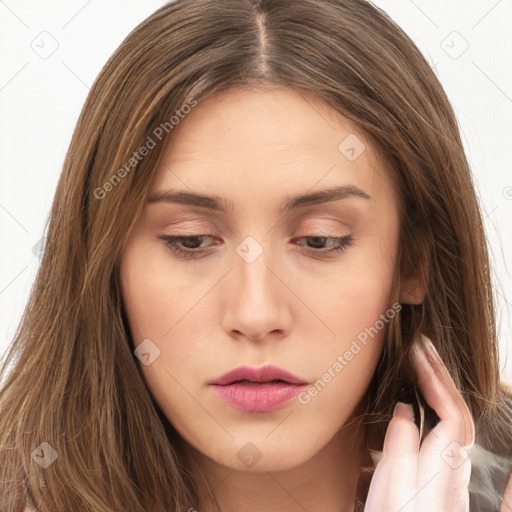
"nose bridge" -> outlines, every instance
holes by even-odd
[[[237,257],[235,265],[236,280],[240,283],[239,292],[241,301],[248,301],[250,306],[259,304],[259,307],[265,307],[264,302],[271,300],[275,290],[273,290],[272,273],[267,267],[272,267],[272,262],[270,256],[271,251],[268,245],[269,236],[266,238],[264,247],[263,237],[259,237],[260,241],[253,236],[249,235],[243,239],[236,248]]]
[[[274,267],[279,268],[278,262],[271,257],[271,249],[265,245],[253,236],[246,236],[236,248],[236,255],[232,277],[233,294],[228,301],[230,305],[225,318],[227,330],[236,330],[253,339],[261,339],[269,332],[286,328],[285,298],[282,294],[282,285],[274,274]]]

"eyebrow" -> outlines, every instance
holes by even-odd
[[[354,197],[369,200],[370,196],[354,185],[343,185],[322,190],[293,197],[286,198],[280,209],[280,214],[285,214],[293,210],[300,208],[333,201]],[[203,208],[214,211],[225,213],[232,211],[234,207],[233,203],[224,198],[217,196],[208,196],[185,191],[169,190],[157,192],[148,199],[148,203],[152,204],[157,203],[176,203]]]

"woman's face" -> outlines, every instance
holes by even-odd
[[[399,226],[397,199],[382,163],[366,140],[345,120],[320,101],[285,88],[260,92],[236,87],[200,103],[173,129],[141,220],[127,242],[121,260],[122,291],[136,352],[150,391],[173,426],[196,450],[229,468],[263,471],[285,469],[301,464],[325,447],[354,411],[364,395],[381,353],[385,330],[400,306],[392,304],[391,291],[397,254]],[[289,373],[259,371],[269,364]],[[241,371],[221,379],[227,372],[242,367]]]

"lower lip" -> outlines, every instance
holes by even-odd
[[[296,396],[308,384],[292,384],[284,382],[272,383],[253,384],[237,382],[229,385],[213,385],[214,388],[218,395],[230,405],[238,409],[249,412],[265,412],[277,409]]]

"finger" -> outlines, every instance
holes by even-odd
[[[420,449],[417,480],[418,492],[416,499],[416,512],[431,512],[432,510],[450,512],[469,512],[469,493],[468,489],[471,473],[471,463],[467,450],[456,441],[452,430],[439,423],[426,437]]]
[[[412,353],[420,387],[425,398],[441,419],[437,426],[427,435],[420,449],[418,473],[418,494],[416,500],[416,512],[447,511],[457,512],[469,510],[469,497],[468,488],[471,471],[471,464],[465,447],[474,443],[474,424],[468,408],[455,386],[446,368],[429,340],[425,338],[414,349]]]
[[[418,473],[418,494],[416,498],[416,512],[431,512],[432,510],[448,512],[469,512],[469,492],[468,488],[471,474],[471,462],[468,456],[466,449],[456,442],[450,440],[450,436],[440,432],[436,437],[434,430],[427,437],[420,450]]]
[[[414,496],[416,492],[416,481],[418,461],[419,441],[419,432],[414,422],[414,414],[411,406],[399,402],[396,406],[385,436],[383,450],[383,455],[376,468],[371,481],[364,512],[415,512],[414,505]]]
[[[441,420],[448,421],[459,431],[456,440],[461,446],[473,446],[475,437],[475,425],[468,407],[455,385],[447,369],[431,341],[422,334],[412,348],[411,353],[412,361],[416,371],[419,386],[425,399],[436,412]]]

